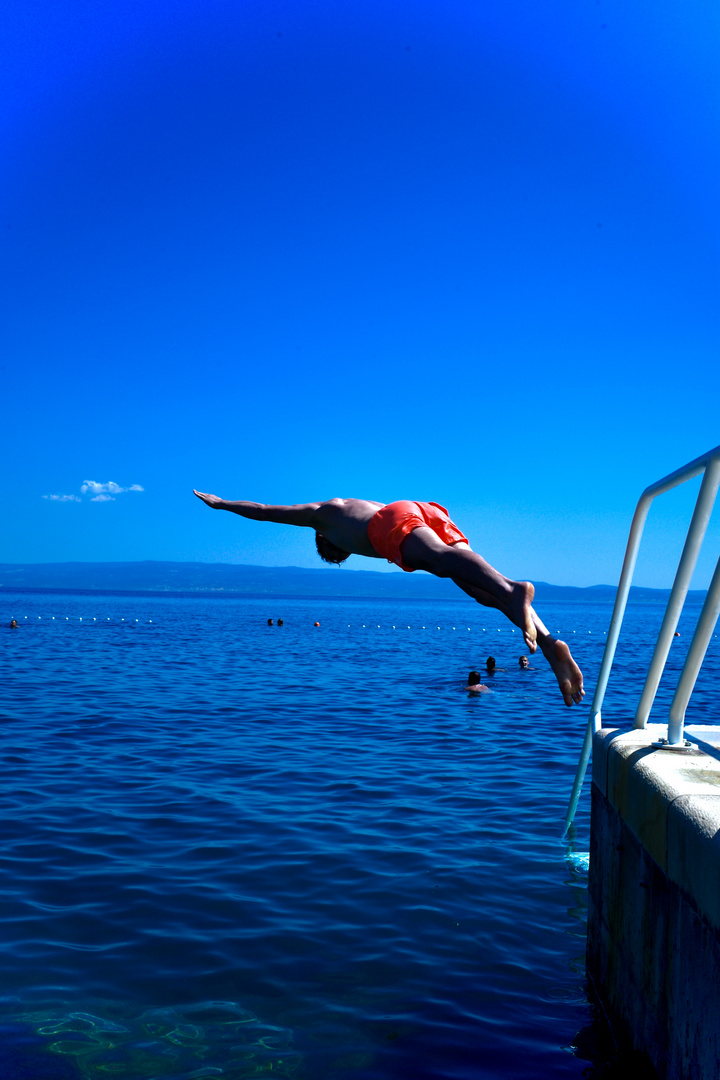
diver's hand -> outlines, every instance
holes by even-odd
[[[225,508],[225,501],[213,494],[203,493],[193,489],[195,495],[200,499],[208,506],[213,509],[221,509]]]

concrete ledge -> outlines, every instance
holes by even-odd
[[[650,745],[666,735],[666,725],[649,725],[646,729],[621,732],[605,728],[596,733],[593,744],[593,783],[622,818],[657,864],[677,884],[696,897],[707,917],[720,929],[720,888],[699,887],[699,867],[713,859],[719,876],[712,881],[720,883],[720,839],[715,839],[720,832],[720,727],[693,726],[686,729],[686,736],[693,744],[693,749],[685,752],[664,751]],[[687,857],[687,845],[693,845],[693,859]]]
[[[621,732],[603,728],[594,739],[587,969],[622,1039],[648,1056],[664,1080],[716,1080],[720,1075],[720,865],[720,727],[693,727],[685,730],[694,748],[682,753],[659,750],[650,744],[666,734],[666,726],[653,725],[644,730]]]

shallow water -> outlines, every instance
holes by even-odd
[[[603,1075],[604,1034],[587,1002],[584,976],[584,928],[589,799],[584,791],[572,845],[562,842],[562,823],[592,694],[581,708],[566,709],[540,654],[531,672],[517,669],[523,639],[497,616],[466,601],[448,602],[13,593],[2,596],[0,637],[6,662],[0,733],[2,850],[0,854],[0,1075],[49,1079],[69,1077],[251,1077],[263,1072],[323,1080],[574,1078]],[[607,724],[628,725],[663,611],[657,605],[635,605],[628,613],[603,717]],[[571,645],[592,692],[612,608],[597,604],[546,605],[541,614]],[[717,721],[718,638],[714,637],[687,720]],[[493,653],[499,666],[490,694],[471,697],[462,690],[467,672]],[[693,628],[685,616],[668,667],[678,671]],[[653,719],[666,715],[672,686],[662,685]]]

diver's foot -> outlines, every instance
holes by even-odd
[[[512,595],[506,610],[509,619],[521,630],[526,645],[531,654],[537,650],[537,630],[533,619],[532,604],[535,592],[534,585],[529,582],[514,582]]]
[[[569,708],[573,703],[579,704],[584,696],[583,681],[582,673],[572,657],[569,648],[565,642],[558,640],[553,640],[543,651],[557,679],[565,703]]]

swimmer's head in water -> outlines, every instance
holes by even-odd
[[[468,676],[468,686],[478,685],[481,681],[480,673],[476,671],[471,671]]]
[[[495,669],[496,663],[495,658],[491,656],[487,658],[486,665],[487,670],[491,671]]]
[[[315,536],[316,540],[316,546],[318,553],[323,561],[334,564],[339,565],[349,558],[349,553],[344,551],[333,544],[329,541],[321,534],[316,532]]]
[[[525,655],[521,655],[519,658],[519,666],[522,668],[529,668],[529,658]]]

